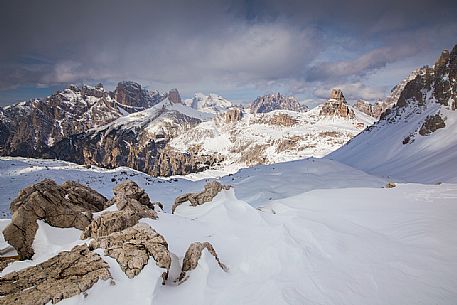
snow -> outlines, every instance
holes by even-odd
[[[87,291],[87,296],[80,295],[61,301],[62,305],[171,304],[275,304],[325,304],[329,305],[402,304],[431,304],[454,305],[457,298],[457,234],[457,184],[426,185],[422,184],[399,184],[393,189],[383,188],[387,180],[375,177],[332,160],[312,159],[252,167],[221,178],[221,183],[233,185],[232,189],[219,193],[211,202],[198,207],[178,206],[176,214],[160,213],[158,220],[141,219],[165,237],[173,257],[173,271],[166,285],[162,287],[160,274],[164,271],[157,267],[152,259],[137,277],[128,280],[115,260],[103,255],[103,251],[96,250],[109,265],[115,285],[108,281],[100,281]],[[121,176],[120,171],[126,171],[129,178],[141,183],[153,200],[176,196],[176,188],[186,191],[201,191],[204,181],[154,179],[131,170],[121,169],[108,171],[96,168],[87,169],[61,161],[1,158],[0,185],[12,180],[8,187],[0,191],[1,199],[5,200],[4,192],[10,189],[16,192],[27,182],[46,177],[54,178],[60,181],[75,177],[107,195],[115,184],[109,181],[114,175]],[[40,221],[35,246],[37,253],[32,260],[10,264],[2,274],[36,264],[62,250],[84,241],[79,240],[79,230],[53,228]],[[185,252],[190,243],[197,241],[208,241],[212,243],[221,261],[229,268],[225,273],[205,250],[196,269],[188,273],[189,278],[179,286],[174,283]],[[1,220],[0,225],[4,227],[8,220]]]
[[[320,115],[321,105],[307,112],[299,112],[283,110],[277,110],[262,114],[252,114],[248,111],[243,111],[241,121],[226,123],[223,113],[212,120],[204,122],[174,138],[170,142],[170,146],[182,152],[188,151],[191,146],[200,146],[203,154],[221,154],[224,158],[224,162],[219,166],[214,167],[213,170],[229,173],[235,172],[239,169],[249,166],[243,159],[248,154],[246,150],[254,150],[258,146],[263,147],[264,151],[258,152],[260,158],[264,158],[266,163],[278,163],[310,157],[322,157],[342,146],[362,130],[357,127],[357,123],[363,123],[365,127],[374,124],[375,119],[355,110],[355,119],[347,119],[339,117],[325,117]],[[274,123],[274,117],[281,115],[287,116],[296,121],[292,126],[281,126]],[[285,141],[290,141],[295,143],[291,148],[282,148]]]
[[[328,158],[336,160],[378,176],[390,177],[395,180],[402,181],[428,183],[451,182],[457,182],[457,113],[433,102],[433,98],[427,92],[428,100],[426,105],[421,107],[411,104],[405,107],[401,115],[391,122],[381,121],[370,130],[364,132],[350,141],[347,145],[329,155]],[[428,136],[421,136],[418,132],[426,117],[440,112],[445,119],[446,127],[437,130]],[[412,135],[410,143],[403,144],[403,141],[408,135]]]
[[[193,99],[185,100],[185,104],[199,111],[215,114],[223,112],[233,106],[232,103],[221,96],[212,93],[208,95],[201,93],[195,93]]]

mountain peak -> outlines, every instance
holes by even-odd
[[[320,115],[325,116],[336,116],[346,118],[355,118],[354,112],[355,111],[348,106],[342,91],[341,89],[331,89],[330,97],[328,101],[322,105],[322,107],[320,111]]]
[[[170,102],[177,104],[179,103],[180,105],[182,102],[181,97],[178,90],[175,88],[173,89],[171,89],[168,93],[168,95],[167,95]]]
[[[265,113],[270,112],[274,110],[288,110],[300,112],[307,110],[307,107],[300,104],[296,98],[292,96],[286,96],[281,95],[278,91],[278,93],[274,93],[258,97],[251,105],[250,108],[251,113],[255,114],[256,113]]]

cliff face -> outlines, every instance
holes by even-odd
[[[321,116],[335,116],[345,118],[349,118],[351,119],[355,118],[354,111],[348,107],[345,97],[340,89],[332,89],[329,100],[325,103],[322,106],[320,113]]]
[[[456,102],[457,98],[457,44],[451,52],[444,50],[432,68],[427,66],[413,72],[404,85],[400,84],[397,88],[404,88],[398,95],[398,100],[392,108],[388,109],[381,115],[380,120],[353,139],[349,143],[329,156],[334,159],[373,174],[420,181],[437,182],[447,179],[449,170],[457,161],[457,142],[454,136],[457,122]]]
[[[270,112],[276,110],[280,110],[303,111],[307,111],[307,106],[301,105],[295,97],[288,97],[284,96],[279,93],[267,95],[257,98],[251,105],[250,110],[252,114],[259,113],[265,113]]]
[[[173,102],[167,100],[152,108],[119,119],[111,123],[84,133],[73,135],[57,143],[44,153],[45,157],[60,159],[81,164],[95,165],[107,168],[113,168],[124,166],[139,170],[154,176],[165,176],[186,174],[201,171],[220,161],[218,156],[210,156],[198,155],[191,151],[180,153],[167,146],[170,139],[187,130],[197,125],[202,121],[198,118],[186,115],[174,109]]]

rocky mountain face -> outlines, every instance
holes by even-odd
[[[159,93],[155,91],[149,92],[145,89],[142,88],[140,84],[133,82],[129,81],[119,82],[115,90],[112,94],[113,98],[121,105],[130,106],[124,108],[128,113],[132,113],[149,108],[163,100],[164,96]]]
[[[203,122],[174,138],[170,142],[170,146],[178,151],[185,152],[191,150],[198,154],[222,156],[223,161],[215,167],[222,170],[239,168],[259,164],[266,164],[293,160],[312,156],[321,157],[341,146],[357,134],[364,128],[372,124],[375,120],[371,117],[352,109],[345,101],[341,91],[334,91],[328,102],[309,111],[275,110],[264,112],[251,112],[254,106],[245,109],[234,107],[208,121]]]
[[[379,119],[384,112],[389,109],[393,107],[397,102],[406,85],[412,80],[416,78],[418,74],[420,74],[422,69],[417,69],[414,71],[392,89],[390,95],[383,100],[377,101],[373,104],[363,100],[359,100],[354,104],[354,108],[360,111],[377,119]]]
[[[84,85],[80,87],[72,85],[61,92],[56,93],[43,100],[33,100],[6,107],[0,108],[0,155],[31,157],[39,157],[43,152],[59,141],[73,135],[84,132],[90,129],[105,125],[128,113],[132,113],[146,109],[159,102],[164,98],[156,93],[150,94],[139,85],[132,82],[121,82],[113,93],[106,91],[100,83],[94,87]]]
[[[181,153],[169,148],[168,143],[171,139],[202,122],[199,112],[189,112],[188,107],[166,100],[149,109],[126,116],[98,128],[74,135],[60,141],[46,151],[44,155],[49,158],[55,158],[81,164],[95,165],[107,168],[113,168],[125,166],[142,171],[154,176],[165,176],[186,174],[201,171],[221,160],[216,156],[195,155],[190,151]]]
[[[355,117],[354,110],[349,107],[343,94],[341,89],[332,89],[329,100],[323,104],[320,111],[320,115],[325,116],[331,116],[329,117],[336,116],[338,117],[354,119]]]
[[[259,97],[250,105],[250,112],[254,114],[257,113],[265,113],[277,110],[305,111],[307,111],[307,107],[300,104],[296,98],[291,96],[287,97],[282,95],[279,93],[275,93],[273,94],[267,95]]]
[[[456,102],[457,98],[457,45],[451,52],[444,50],[433,67],[424,67],[412,73],[404,83],[396,87],[404,89],[398,94],[398,99],[395,105],[383,113],[377,123],[352,140],[339,150],[333,153],[330,157],[372,173],[390,175],[400,177],[410,174],[419,177],[427,176],[429,172],[447,172],[435,170],[440,167],[444,169],[453,162],[457,162],[457,141],[453,133],[457,124]],[[429,175],[430,182],[440,178]],[[433,171],[429,170],[433,167]]]

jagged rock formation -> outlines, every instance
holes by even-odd
[[[325,116],[336,116],[344,118],[348,118],[352,119],[355,117],[354,112],[351,108],[348,107],[345,97],[340,89],[332,89],[330,97],[328,101],[324,104],[322,106],[320,113],[320,115]]]
[[[73,85],[66,89],[50,96],[45,100],[33,100],[6,107],[0,107],[0,155],[4,155],[28,157],[40,157],[44,151],[59,141],[72,135],[87,131],[92,128],[102,126],[117,119],[127,112],[131,113],[143,110],[159,102],[164,98],[157,93],[150,94],[135,83],[129,82],[124,82],[119,84],[114,92],[105,91],[101,83],[94,87],[84,85],[80,87]]]
[[[92,238],[96,238],[106,236],[114,232],[118,232],[130,227],[136,225],[141,217],[136,213],[132,211],[112,211],[102,213],[99,217],[93,220],[89,226],[87,226],[81,235],[81,239]]]
[[[275,110],[284,110],[299,111],[299,112],[307,110],[307,107],[300,104],[296,98],[291,96],[287,97],[283,96],[279,93],[275,93],[277,94],[272,94],[259,97],[251,104],[250,108],[250,112],[254,114],[257,113],[266,113]]]
[[[11,204],[10,208],[13,215],[11,223],[3,230],[3,234],[6,241],[16,249],[21,259],[28,259],[32,257],[34,253],[32,245],[38,227],[37,220],[40,219],[52,226],[64,228],[74,227],[82,230],[90,224],[92,220],[92,212],[99,212],[106,208],[107,199],[95,191],[83,185],[70,181],[66,182],[60,186],[51,180],[47,179],[41,182],[23,189],[15,200]]]
[[[151,107],[159,103],[159,102],[165,98],[157,92],[149,92],[145,89],[142,88],[140,84],[134,82],[129,81],[119,82],[115,90],[112,94],[117,102],[122,105],[131,106],[124,109],[128,112],[131,113],[146,109]]]
[[[135,182],[130,180],[127,180],[117,185],[113,190],[114,192],[114,197],[110,201],[110,203],[115,204],[118,210],[130,212],[136,214],[139,218],[148,217],[153,219],[157,219],[157,214],[154,210],[154,206],[146,192],[138,186]]]
[[[180,95],[177,89],[171,89],[168,93],[167,97],[170,101],[171,102],[177,104],[177,103],[181,104],[182,102]]]
[[[223,118],[223,120],[226,124],[233,123],[237,122],[241,120],[243,116],[243,113],[241,109],[237,108],[231,108],[224,113],[219,116]]]
[[[439,129],[445,127],[445,123],[443,119],[440,115],[441,114],[436,114],[431,116],[427,116],[427,117],[418,132],[421,136],[425,136],[429,135]]]
[[[228,269],[220,260],[213,246],[208,242],[202,242],[204,243],[197,242],[193,242],[189,247],[186,252],[183,260],[182,269],[181,273],[179,277],[179,281],[181,282],[185,281],[188,277],[186,273],[196,268],[201,257],[203,250],[207,250],[215,259],[223,271],[228,271]]]
[[[170,139],[187,130],[199,124],[201,120],[196,112],[194,117],[191,113],[185,114],[179,111],[184,105],[178,105],[166,100],[152,108],[119,119],[98,129],[94,129],[88,132],[71,136],[57,143],[45,153],[46,157],[55,158],[82,164],[91,164],[107,168],[113,168],[124,166],[139,170],[154,176],[165,176],[185,174],[201,171],[218,162],[218,158],[214,156],[201,156],[178,152],[167,146]]]
[[[0,300],[0,304],[4,304],[27,305],[31,304],[42,305],[52,302],[54,304],[64,299],[83,293],[100,280],[107,280],[111,278],[108,265],[99,255],[94,253],[85,245],[75,246],[71,251],[65,251],[38,265],[21,270],[12,272],[0,278],[0,295],[3,296]]]
[[[119,232],[114,232],[107,236],[103,236],[91,241],[90,245],[91,249],[100,248],[104,249],[104,253],[115,259],[119,264],[121,268],[130,279],[139,274],[144,267],[148,262],[150,256],[152,256],[156,262],[156,265],[167,270],[163,274],[163,281],[167,279],[168,273],[171,263],[171,259],[167,243],[163,236],[158,233],[147,224],[141,223]]]
[[[199,193],[188,193],[177,197],[172,207],[172,213],[174,213],[176,208],[183,203],[189,201],[192,206],[197,206],[211,201],[217,194],[223,190],[227,190],[230,189],[230,186],[226,186],[216,181],[213,181],[206,184],[203,191]]]

